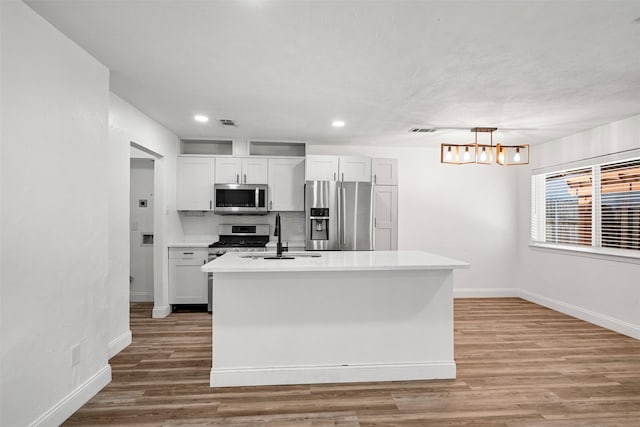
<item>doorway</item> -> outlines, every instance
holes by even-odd
[[[154,173],[155,159],[147,153],[132,147],[130,161],[130,302],[154,302],[154,205]]]

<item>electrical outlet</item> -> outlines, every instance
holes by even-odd
[[[80,363],[81,360],[80,345],[79,343],[71,348],[72,362],[72,366],[74,366]]]

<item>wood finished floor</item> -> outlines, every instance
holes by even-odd
[[[69,426],[119,425],[140,426],[179,426],[222,425],[247,426],[501,426],[509,427],[640,426],[640,342],[517,298],[502,299],[459,299],[455,301],[455,356],[458,372],[457,380],[224,388],[209,388],[209,372],[211,360],[211,318],[207,313],[177,312],[164,319],[151,319],[151,305],[133,304],[131,308],[132,345],[110,360],[113,371],[113,381],[64,423]]]

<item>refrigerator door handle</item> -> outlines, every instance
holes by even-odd
[[[339,183],[336,183],[336,201],[337,223],[337,228],[336,226],[337,234],[337,238],[338,250],[342,250],[342,239],[341,234],[342,222],[341,201],[340,192],[341,188]]]
[[[342,219],[342,224],[340,224],[340,230],[342,230],[342,246],[340,249],[344,250],[347,245],[347,236],[345,228],[347,227],[347,193],[345,189],[344,190],[344,185],[341,185],[340,188],[343,191],[340,195],[341,200],[339,201],[342,205],[341,209]]]

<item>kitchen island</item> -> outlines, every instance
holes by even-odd
[[[467,263],[420,251],[333,251],[329,252],[285,253],[295,259],[269,260],[252,253],[229,253],[203,266],[201,271],[213,273],[213,357],[210,381],[211,387],[232,386],[455,378],[456,367],[453,355],[453,269],[469,267]]]

